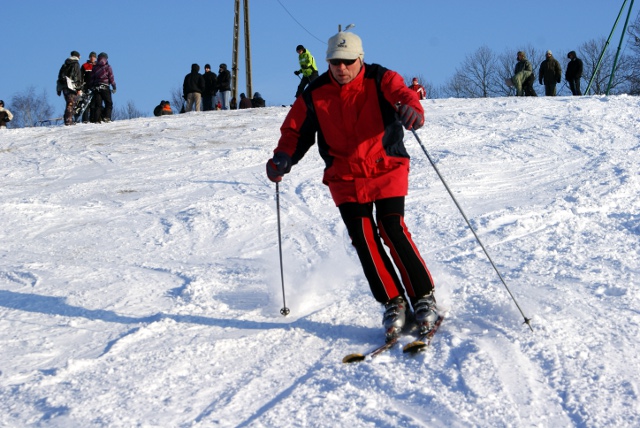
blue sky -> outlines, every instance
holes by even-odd
[[[253,90],[261,93],[269,105],[292,104],[298,79],[292,72],[298,68],[295,46],[302,43],[315,56],[321,71],[327,70],[324,59],[327,39],[337,32],[338,25],[356,24],[353,31],[363,39],[365,61],[379,63],[404,75],[421,75],[433,85],[443,85],[467,56],[485,44],[498,54],[510,49],[517,50],[529,44],[538,49],[566,52],[589,40],[608,36],[624,0],[540,0],[532,2],[461,0],[359,0],[343,1],[271,0],[250,0],[250,11]],[[0,97],[9,105],[13,95],[33,85],[38,93],[45,89],[52,105],[62,113],[65,101],[55,95],[55,80],[60,66],[71,50],[80,51],[84,63],[90,51],[107,52],[114,71],[118,91],[114,97],[116,108],[132,100],[138,109],[149,115],[161,99],[169,99],[172,89],[180,87],[192,63],[210,63],[216,72],[220,63],[232,64],[233,0],[192,1],[138,0],[97,2],[89,0],[77,3],[51,1],[16,0],[2,3],[0,25],[4,37],[0,47]],[[244,55],[241,49],[239,92],[245,92]],[[612,46],[617,46],[625,16],[624,14],[612,41]],[[637,4],[631,16],[631,22],[637,17]]]

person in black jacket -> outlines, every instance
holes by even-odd
[[[217,90],[217,75],[211,71],[211,67],[208,63],[205,66],[205,72],[203,76],[205,84],[205,88],[202,94],[203,110],[208,111],[214,110],[214,97]]]
[[[222,107],[223,110],[229,110],[231,101],[231,75],[228,69],[226,64],[222,63],[219,68],[218,79],[218,89]]]
[[[256,108],[265,107],[266,105],[266,103],[259,92],[255,92],[252,101],[253,107]]]
[[[565,77],[574,96],[578,96],[582,95],[580,87],[580,81],[582,77],[583,71],[583,64],[582,60],[577,57],[575,51],[570,51],[567,56],[570,60],[565,73]]]
[[[185,76],[183,84],[183,98],[187,101],[186,112],[191,112],[195,104],[195,111],[201,111],[201,95],[205,88],[205,82],[203,77],[199,72],[200,68],[198,64],[192,64],[190,73]]]
[[[540,64],[539,73],[539,82],[542,86],[543,82],[544,82],[546,96],[556,96],[556,84],[560,83],[562,75],[561,74],[561,67],[558,61],[553,57],[552,53],[549,49],[546,53],[546,59]]]
[[[61,67],[58,75],[57,86],[57,92],[58,96],[64,94],[66,104],[64,116],[64,121],[65,125],[74,125],[73,117],[74,110],[78,96],[82,94],[83,82],[81,67],[79,63],[80,55],[77,51],[72,51]]]

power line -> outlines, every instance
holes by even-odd
[[[276,0],[290,17],[302,28],[309,34],[317,40],[324,44],[326,44],[326,42],[320,39],[313,34],[302,25],[287,9],[281,2],[280,0]]]

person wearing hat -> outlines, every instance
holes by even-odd
[[[423,332],[431,329],[437,318],[433,280],[405,224],[405,197],[408,193],[409,157],[403,142],[404,130],[418,130],[424,123],[424,111],[416,93],[408,88],[399,74],[380,65],[363,63],[364,53],[361,39],[352,32],[340,32],[329,39],[327,53],[328,71],[319,76],[295,101],[281,127],[281,135],[273,156],[266,164],[267,177],[276,184],[300,161],[317,139],[318,149],[326,165],[323,178],[340,213],[360,261],[374,298],[385,306],[383,324],[388,341],[397,337],[410,315],[406,299],[412,303],[416,323]],[[384,249],[383,242],[388,246],[390,255]]]
[[[295,95],[296,99],[300,95],[307,85],[318,77],[318,69],[314,58],[309,51],[305,49],[303,45],[297,45],[296,50],[299,56],[298,60],[299,60],[300,69],[295,71],[294,74],[298,75],[303,74]]]
[[[551,51],[549,49],[546,53],[546,59],[541,62],[539,69],[539,83],[542,84],[544,83],[546,96],[556,96],[556,84],[561,82],[562,72],[560,64],[553,56]]]
[[[11,121],[13,119],[13,115],[12,114],[9,110],[5,108],[4,101],[0,99],[0,129],[6,129],[7,127],[7,123]]]
[[[425,88],[421,85],[419,83],[418,78],[414,77],[412,80],[412,84],[408,87],[417,93],[420,100],[426,99],[426,93]]]
[[[84,86],[83,88],[84,92],[84,96],[87,96],[87,92],[89,88],[89,83],[91,79],[91,74],[93,67],[96,63],[97,59],[97,55],[96,52],[91,52],[89,55],[89,59],[81,66],[82,70]],[[87,108],[86,108],[82,115],[82,122],[87,124],[90,120],[91,105]]]
[[[80,56],[79,52],[74,50],[70,52],[70,57],[65,60],[59,71],[57,83],[57,92],[58,96],[64,94],[66,106],[64,116],[64,125],[74,125],[73,119],[74,111],[78,96],[82,94],[83,82],[81,68],[79,62]]]
[[[217,80],[220,102],[222,110],[229,110],[231,107],[231,74],[227,67],[226,63],[222,63],[219,67],[218,80]]]
[[[217,90],[217,77],[216,73],[212,72],[210,64],[206,64],[204,70],[205,68],[205,72],[203,75],[205,85],[204,90],[202,93],[202,97],[203,111],[209,111],[214,110],[214,97]]]
[[[583,71],[583,64],[582,59],[578,58],[575,51],[570,51],[567,56],[570,60],[567,66],[565,73],[565,78],[569,84],[570,89],[574,96],[578,96],[582,95],[580,87],[580,81],[582,77]]]
[[[112,68],[108,62],[108,56],[105,52],[101,52],[98,56],[97,62],[94,66],[91,73],[91,80],[89,85],[93,91],[92,110],[91,123],[111,122],[111,117],[113,106],[112,97],[111,95],[116,93],[116,85]],[[112,90],[109,87],[111,84]]]

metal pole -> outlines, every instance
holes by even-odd
[[[279,191],[279,184],[280,183],[276,182],[276,197],[277,215],[278,235],[279,251],[280,265],[280,269],[282,286],[283,304],[283,308],[279,311],[283,316],[287,316],[290,312],[289,308],[286,306],[285,291],[284,281],[283,264],[282,248],[281,229],[280,212]]]
[[[627,0],[624,1],[613,27],[597,62],[592,75],[590,79],[587,87],[584,94],[588,96],[590,88],[595,77],[598,71],[601,64],[602,59],[609,44],[622,13],[626,4]]]
[[[630,16],[633,6],[634,0],[631,0],[629,9],[622,33],[620,39],[613,65],[609,81],[606,92],[608,96],[613,82],[616,67],[624,37],[628,24]]]
[[[531,319],[526,317],[506,283],[479,237],[450,189],[422,142],[418,136],[415,130],[412,129],[412,132],[435,171],[464,219],[489,261],[513,301],[520,312],[524,319],[524,323],[528,325],[532,332],[533,330],[530,323]]]

